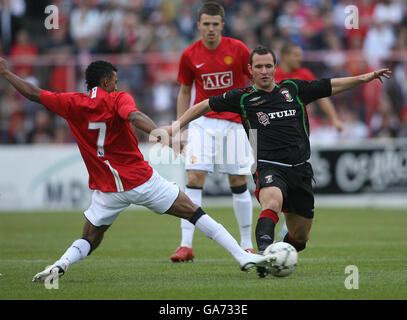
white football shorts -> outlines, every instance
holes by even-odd
[[[132,204],[144,206],[156,213],[161,214],[165,213],[171,207],[178,197],[180,190],[176,184],[168,181],[159,175],[154,169],[151,178],[143,184],[133,189],[122,192],[102,192],[98,190],[92,190],[91,206],[84,212],[85,217],[95,226],[111,225],[120,213],[122,211]]]
[[[204,116],[190,122],[188,129],[188,137],[186,149],[185,166],[185,170],[197,170],[209,172],[214,172],[216,167],[217,172],[235,175],[251,175],[250,168],[254,162],[254,158],[252,152],[247,136],[242,124],[220,119],[204,117]]]

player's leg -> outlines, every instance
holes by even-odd
[[[280,226],[279,232],[278,233],[277,238],[281,240],[285,237],[288,231],[287,225],[286,221],[285,216],[282,212],[279,216]]]
[[[104,225],[97,227],[92,224],[89,220],[86,220],[83,229],[82,238],[75,240],[69,248],[65,252],[60,259],[56,261],[53,265],[58,267],[60,272],[65,273],[71,265],[83,259],[89,255],[93,251],[98,247],[102,240],[105,232],[111,225]]]
[[[258,197],[261,207],[261,213],[257,222],[255,233],[256,239],[257,244],[259,252],[264,251],[269,245],[273,243],[274,239],[274,235],[275,227],[279,220],[278,213],[281,212],[283,203],[283,196],[282,191],[277,187],[274,186],[270,187],[264,187],[260,189]]]
[[[241,240],[240,245],[243,249],[248,251],[253,252],[253,246],[251,237],[252,235],[252,224],[253,208],[252,199],[249,191],[247,187],[247,183],[246,176],[242,175],[229,175],[229,182],[232,192],[233,206],[236,218],[238,223],[240,234]]]
[[[98,191],[94,191],[92,195],[92,201],[90,206],[84,213],[86,219],[82,234],[82,238],[75,240],[60,258],[55,263],[48,267],[43,271],[37,274],[33,277],[33,281],[44,281],[55,269],[60,277],[66,272],[71,265],[86,257],[99,246],[103,238],[104,233],[114,221],[122,210],[128,207],[129,203],[121,199],[121,195],[118,193],[105,193]]]
[[[180,191],[178,197],[170,208],[166,213],[172,215],[185,219],[186,219],[195,226],[209,238],[215,241],[229,252],[239,264],[242,270],[244,271],[256,265],[264,265],[271,261],[274,257],[268,256],[267,257],[246,252],[239,245],[233,237],[222,225],[218,223],[203,211],[201,207],[199,207],[190,200],[184,192]]]
[[[176,249],[175,253],[171,257],[171,261],[176,262],[191,261],[194,259],[194,255],[192,247],[193,238],[195,227],[192,223],[185,219],[181,219],[181,242],[180,246]],[[185,190],[185,194],[190,198],[192,202],[199,206],[203,205],[202,204],[202,195],[203,187],[207,173],[205,171],[195,170],[187,170],[187,184]]]
[[[308,241],[313,220],[313,218],[309,218],[293,213],[285,213],[286,220],[287,224],[288,232],[285,236],[283,241],[289,243],[295,247],[298,252],[304,250],[306,246],[306,242]]]
[[[188,138],[186,150],[185,164],[185,168],[187,172],[187,184],[185,190],[185,192],[192,201],[200,207],[202,203],[202,196],[203,188],[207,173],[213,171],[213,166],[211,158],[211,147],[208,142],[212,140],[207,136],[206,127],[206,119],[199,118],[190,123],[188,131]],[[193,238],[195,226],[185,219],[181,219],[180,223],[181,227],[181,242],[179,246],[171,257],[171,261],[175,262],[192,261],[194,257],[194,253],[192,247]]]
[[[295,189],[290,189],[289,194],[289,204],[290,210],[285,215],[287,224],[288,232],[285,236],[283,241],[287,242],[293,245],[296,249],[298,251],[304,250],[309,237],[314,215],[314,196],[312,186],[312,169],[310,164],[304,164],[304,165],[295,169],[295,175],[292,175],[292,183],[296,185]]]

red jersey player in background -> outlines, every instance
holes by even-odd
[[[0,57],[0,74],[7,80],[25,97],[32,101],[37,102],[66,119],[75,138],[89,174],[89,187],[93,190],[91,204],[84,214],[86,219],[81,238],[74,241],[62,256],[53,264],[34,276],[33,281],[44,281],[50,277],[63,275],[72,264],[84,258],[99,246],[104,234],[120,213],[131,204],[142,205],[159,214],[165,213],[182,218],[187,219],[205,234],[229,251],[238,262],[242,270],[271,261],[271,257],[264,257],[244,251],[223,226],[212,219],[198,206],[194,204],[176,185],[162,178],[144,159],[138,147],[138,142],[131,125],[160,139],[165,137],[157,134],[157,127],[152,120],[136,108],[133,98],[126,92],[117,92],[117,69],[107,61],[97,61],[90,64],[86,71],[86,78],[89,94],[75,93],[55,93],[41,89],[14,74],[8,69],[6,61]]]
[[[301,66],[303,54],[301,47],[291,42],[286,42],[281,49],[281,63],[276,69],[274,77],[276,83],[280,82],[287,79],[297,79],[309,81],[316,80],[314,74],[308,69]],[[338,115],[330,98],[327,97],[316,100],[316,102],[327,116],[334,126],[339,132],[343,130],[343,124]],[[280,230],[277,238],[283,239],[288,231],[285,221],[284,215],[280,215]]]
[[[215,164],[218,172],[228,174],[233,200],[233,206],[239,227],[241,239],[240,245],[244,249],[254,253],[251,237],[252,221],[252,200],[246,182],[246,175],[250,174],[251,155],[248,140],[241,125],[241,120],[238,115],[228,112],[217,113],[211,112],[189,124],[185,167],[187,171],[187,183],[185,192],[193,202],[200,206],[202,202],[202,192],[207,173],[215,171]],[[193,86],[195,90],[194,105],[214,95],[219,95],[233,88],[246,86],[246,76],[250,77],[248,66],[250,51],[242,42],[231,38],[220,36],[224,27],[225,13],[223,7],[215,2],[206,2],[198,11],[198,26],[202,39],[194,43],[185,50],[181,56],[177,81],[181,83],[177,104],[177,118],[181,117],[190,106]],[[172,262],[193,260],[194,256],[192,245],[194,226],[188,221],[181,219],[182,239],[180,245],[171,257]],[[227,137],[227,144],[217,143],[215,137]],[[242,152],[238,152],[237,144],[243,145]],[[232,162],[225,159],[232,155]],[[227,157],[225,151],[229,150]]]

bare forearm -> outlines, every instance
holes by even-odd
[[[191,95],[191,91],[183,88],[182,87],[178,96],[177,103],[177,119],[178,119],[186,112],[190,105]]]
[[[333,104],[329,98],[325,97],[325,98],[318,99],[317,102],[320,107],[322,110],[328,117],[331,121],[338,119],[338,116]]]
[[[211,111],[209,104],[209,99],[207,99],[189,108],[178,120],[180,125],[180,129],[181,129],[190,122]]]
[[[14,86],[16,90],[29,100],[40,103],[40,97],[41,89],[37,87],[29,82],[21,78],[10,71],[6,70],[3,74],[3,75],[10,83],[10,84]]]
[[[371,72],[352,77],[336,78],[331,79],[332,95],[340,93],[353,88],[357,86],[362,84],[367,83],[375,79],[379,79],[382,83],[382,78],[389,79],[392,72],[386,68],[385,69],[381,69]]]
[[[142,112],[140,111],[135,111],[130,113],[129,117],[129,121],[138,129],[148,134],[149,134],[155,129],[157,129],[157,126],[152,119]]]

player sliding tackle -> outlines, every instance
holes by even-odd
[[[257,188],[255,194],[261,206],[261,212],[255,231],[257,246],[261,253],[274,241],[274,230],[279,218],[278,214],[283,211],[285,215],[288,231],[283,240],[292,245],[299,251],[304,250],[309,237],[314,214],[314,198],[312,186],[313,171],[311,165],[308,161],[310,157],[310,145],[308,136],[309,124],[305,109],[307,104],[318,99],[340,93],[375,79],[389,78],[391,74],[390,69],[383,69],[353,77],[349,77],[317,80],[311,82],[294,79],[286,80],[275,84],[274,77],[276,66],[275,52],[262,46],[254,49],[250,56],[249,63],[249,70],[253,77],[254,86],[250,87],[231,90],[221,95],[212,97],[197,104],[186,111],[178,120],[177,127],[182,128],[188,123],[210,111],[221,112],[233,112],[240,115],[247,134],[253,129],[257,130],[257,170],[253,177]],[[268,269],[260,266],[256,268],[260,277],[265,277],[268,273]],[[170,134],[175,134],[172,127],[168,126],[163,128]]]
[[[91,62],[86,71],[86,79],[89,95],[78,93],[55,93],[41,89],[14,74],[8,69],[6,60],[0,58],[0,74],[24,96],[29,100],[43,104],[46,108],[66,119],[75,138],[89,174],[89,186],[93,191],[91,205],[84,213],[86,219],[81,238],[74,241],[62,256],[53,264],[34,276],[33,281],[43,281],[53,274],[63,275],[71,265],[86,257],[99,246],[106,231],[121,212],[131,204],[142,205],[159,214],[165,213],[188,220],[206,235],[227,250],[237,260],[243,272],[256,265],[265,265],[274,259],[272,255],[264,256],[245,252],[224,227],[205,214],[201,207],[196,205],[175,185],[162,178],[144,159],[138,147],[138,142],[132,130],[131,124],[148,134],[157,132],[155,123],[147,116],[136,108],[134,101],[128,93],[117,91],[117,68],[105,61]],[[160,140],[162,136],[155,135]],[[172,144],[171,138],[168,145]]]

